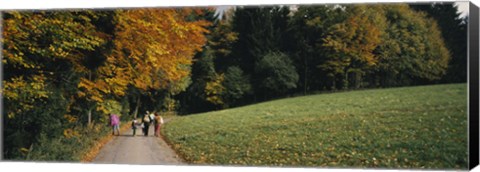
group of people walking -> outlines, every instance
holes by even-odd
[[[136,134],[136,129],[141,128],[143,132],[144,136],[148,136],[150,127],[152,124],[154,127],[154,136],[160,136],[160,130],[161,124],[165,123],[164,122],[163,119],[157,112],[151,113],[150,113],[147,111],[144,115],[141,121],[139,121],[135,119],[133,120],[131,125],[133,132],[133,136],[137,135]]]
[[[136,136],[136,130],[141,128],[144,136],[148,136],[150,127],[152,124],[154,127],[154,136],[160,136],[160,128],[163,123],[164,123],[163,119],[157,112],[151,113],[148,110],[141,120],[134,119],[131,124],[131,127],[133,131],[133,136]],[[110,123],[113,128],[113,130],[112,134],[115,135],[115,132],[117,132],[119,136],[120,132],[119,129],[120,121],[118,116],[114,114],[110,114]]]

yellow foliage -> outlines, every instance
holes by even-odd
[[[77,87],[80,88],[81,91],[80,91],[76,94],[80,97],[86,97],[88,100],[98,102],[102,102],[105,91],[104,90],[108,88],[105,88],[105,84],[102,85],[100,82],[95,82],[95,83],[85,78],[81,78],[79,83]]]
[[[74,18],[85,17],[71,12],[49,12],[48,15],[44,12],[8,12],[12,17],[5,20],[5,26],[3,32],[4,38],[3,42],[5,46],[3,51],[5,59],[5,64],[13,65],[17,68],[31,69],[40,68],[40,64],[36,61],[24,55],[28,54],[35,56],[43,57],[47,60],[62,59],[70,61],[76,71],[85,71],[85,67],[80,62],[84,57],[81,50],[92,50],[97,46],[102,44],[106,41],[100,38],[107,37],[103,33],[96,30],[93,25],[74,20]],[[50,43],[44,44],[45,41],[38,41],[48,39]],[[82,32],[80,35],[78,31]]]
[[[104,114],[108,114],[111,112],[108,110],[103,106],[100,105],[96,107],[96,110],[103,113]]]
[[[69,114],[65,114],[64,117],[69,123],[73,123],[77,121],[78,120],[77,117],[73,116]]]
[[[99,102],[97,108],[96,106],[96,110],[102,113],[103,114],[107,114],[107,115],[111,113],[117,114],[117,115],[121,116],[121,107],[122,105],[118,102],[114,100],[108,99],[106,100],[102,100],[102,102]]]
[[[209,23],[205,21],[187,21],[186,18],[191,12],[199,12],[192,9],[138,9],[133,10],[118,10],[116,15],[117,25],[115,32],[115,46],[112,54],[109,55],[104,66],[99,67],[96,78],[81,78],[78,87],[80,91],[76,94],[80,97],[84,97],[99,104],[96,110],[106,114],[111,112],[104,105],[105,95],[113,94],[120,96],[124,95],[128,85],[132,85],[138,89],[145,91],[149,89],[165,89],[173,83],[180,82],[184,78],[190,74],[189,68],[181,67],[191,65],[193,56],[198,50],[199,52],[206,41],[204,34],[208,32],[205,28]],[[50,47],[50,51],[56,51],[63,52],[55,47]],[[173,103],[168,107],[173,108]]]
[[[18,103],[22,107],[20,111],[7,112],[10,118],[14,118],[16,114],[27,111],[33,107],[34,102],[48,97],[49,93],[46,89],[46,78],[42,74],[52,70],[45,69],[47,65],[55,64],[58,60],[71,64],[74,71],[85,75],[77,85],[78,90],[77,96],[92,102],[102,103],[109,95],[123,96],[130,84],[140,90],[157,89],[166,89],[171,85],[181,81],[190,74],[190,67],[194,54],[201,50],[206,41],[205,34],[209,31],[205,28],[211,24],[205,20],[193,21],[186,19],[193,13],[200,13],[202,10],[185,8],[177,9],[139,9],[119,10],[115,12],[114,48],[111,54],[106,54],[107,58],[105,63],[94,71],[88,69],[84,66],[85,52],[93,51],[111,38],[97,29],[90,21],[90,14],[66,12],[9,12],[9,17],[4,21],[3,40],[4,48],[2,52],[5,58],[1,61],[17,70],[27,69],[35,73],[28,76],[13,76],[3,81],[2,93],[7,100]],[[107,111],[104,107],[100,106],[98,111]],[[43,62],[30,58],[35,57],[41,58]],[[74,122],[73,118],[66,116],[67,120]]]
[[[74,130],[69,128],[70,129],[66,129],[63,131],[63,135],[67,138],[70,138],[79,136],[79,133],[78,132]]]
[[[339,59],[336,59],[330,62],[326,62],[327,66],[329,64],[333,66],[337,64],[335,61],[342,60],[342,66],[348,66],[351,68],[358,68],[371,67],[377,64],[378,58],[373,52],[376,47],[381,43],[381,37],[383,33],[383,24],[385,24],[386,20],[382,15],[377,14],[379,10],[369,10],[370,6],[358,5],[352,8],[352,15],[345,21],[332,26],[329,33],[324,40],[325,42],[323,46],[331,49],[336,52],[335,55],[340,55]]]
[[[206,83],[205,90],[205,92],[207,96],[206,100],[216,105],[220,105],[224,103],[221,96],[224,91],[225,91],[225,87],[222,84],[224,80],[224,74],[219,74],[221,75],[216,74],[212,81]]]
[[[26,111],[30,110],[34,108],[34,102],[43,99],[48,98],[49,93],[45,88],[45,77],[42,75],[33,75],[33,76],[25,78],[22,76],[12,78],[9,80],[3,80],[3,86],[2,93],[4,97],[9,101],[16,102],[22,108],[19,108],[15,111],[8,112],[8,118],[14,118],[16,114],[19,114]]]
[[[180,67],[183,65],[191,65],[193,56],[196,52],[200,51],[206,40],[204,34],[209,32],[204,28],[210,24],[205,21],[187,21],[186,18],[191,12],[197,12],[193,9],[137,9],[133,10],[119,10],[116,17],[117,23],[117,28],[115,31],[115,49],[113,54],[107,58],[108,65],[101,70],[105,73],[113,74],[114,78],[107,84],[113,84],[117,85],[112,92],[116,94],[122,94],[128,83],[141,90],[154,89],[166,89],[170,83],[174,83],[180,81],[186,76],[190,74],[189,68]],[[115,66],[114,69],[108,66]]]

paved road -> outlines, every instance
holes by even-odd
[[[178,165],[185,164],[182,159],[178,157],[174,151],[168,146],[164,140],[159,137],[153,136],[154,130],[152,125],[149,131],[149,136],[144,136],[141,129],[137,129],[135,138],[131,129],[127,130],[119,136],[114,136],[114,138],[102,148],[97,156],[92,163],[117,164],[131,164],[154,165]]]

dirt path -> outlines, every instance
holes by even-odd
[[[154,130],[152,125],[149,131],[149,136],[144,136],[141,129],[137,129],[135,138],[133,135],[133,131],[130,129],[123,133],[119,136],[114,136],[114,138],[102,148],[97,156],[93,161],[93,163],[120,164],[131,164],[154,165],[178,165],[185,164],[183,160],[170,148],[164,140],[159,137],[153,136]]]

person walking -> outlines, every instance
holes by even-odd
[[[133,131],[133,136],[136,136],[136,130],[138,127],[138,123],[136,119],[135,118],[132,122],[131,126]]]
[[[157,113],[155,113],[154,121],[155,131],[154,129],[155,133],[155,136],[159,137],[160,135],[160,128],[163,123],[163,118]]]
[[[113,114],[110,114],[110,124],[113,128],[112,135],[115,135],[115,131],[117,131],[118,135],[120,135],[119,127],[120,123],[119,117],[115,114],[111,113]]]
[[[144,135],[147,136],[148,136],[149,129],[152,119],[151,121],[150,114],[148,112],[147,110],[147,112],[144,116],[142,120],[142,121],[144,125],[143,132],[144,130]]]

